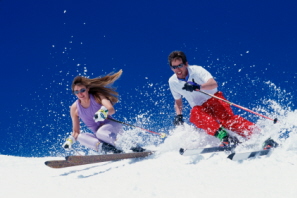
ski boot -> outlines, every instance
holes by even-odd
[[[132,150],[134,152],[144,152],[146,149],[143,148],[137,145],[137,146],[131,148],[130,150]]]
[[[230,136],[226,130],[222,127],[220,127],[218,131],[217,130],[214,136],[218,138],[219,140],[220,138],[221,144],[218,146],[223,147],[235,147],[240,143],[237,137],[234,136]]]
[[[104,154],[111,153],[115,154],[116,153],[123,153],[123,151],[118,149],[114,146],[110,144],[104,142],[100,144],[99,147],[101,147],[97,150],[100,152]]]
[[[279,144],[272,139],[271,138],[267,138],[269,139],[265,140],[265,143],[264,141],[262,148],[263,146],[263,150],[265,150],[278,147]]]

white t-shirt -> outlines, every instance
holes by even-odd
[[[186,98],[192,108],[195,106],[199,105],[200,106],[201,105],[211,97],[207,95],[197,91],[190,92],[182,89],[185,86],[183,85],[187,82],[178,79],[176,75],[177,74],[175,74],[170,77],[169,82],[169,86],[172,94],[175,100],[180,99],[182,96]],[[200,85],[206,83],[209,79],[213,78],[211,74],[201,66],[194,65],[190,66],[189,64],[188,68],[188,72],[189,76],[188,81],[192,81],[192,79],[194,79],[196,83]],[[217,88],[215,88],[211,90],[202,90],[205,92],[213,95],[213,94],[217,92]]]

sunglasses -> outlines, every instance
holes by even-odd
[[[82,88],[82,89],[74,91],[72,92],[75,94],[83,93],[87,90],[84,88]]]
[[[181,68],[185,65],[182,63],[176,66],[169,66],[173,69]]]

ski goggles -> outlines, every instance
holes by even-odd
[[[182,63],[176,66],[169,66],[173,69],[181,68],[185,65]]]
[[[83,93],[87,90],[84,88],[82,88],[82,89],[74,91],[72,92],[75,94]]]

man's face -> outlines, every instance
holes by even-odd
[[[181,59],[174,59],[171,63],[171,67],[172,71],[176,74],[178,78],[183,79],[185,79],[188,74],[188,71],[187,66],[188,68],[188,63],[184,64],[183,64]],[[178,66],[180,67],[175,67]]]

